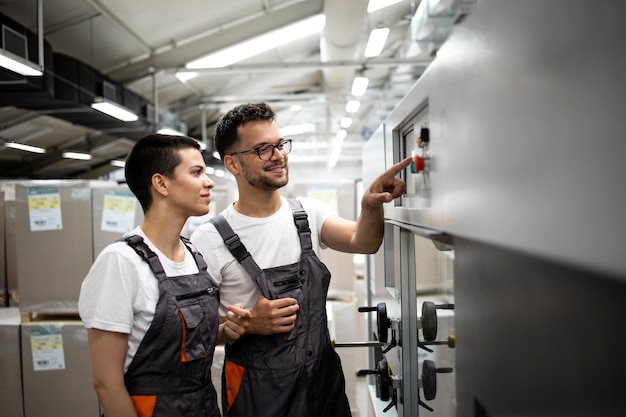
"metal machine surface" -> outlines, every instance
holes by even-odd
[[[410,155],[415,163],[401,174],[408,184],[407,195],[386,207],[385,249],[370,259],[370,307],[385,306],[390,330],[396,328],[396,346],[375,352],[372,367],[385,358],[388,372],[378,369],[376,382],[385,381],[392,389],[384,402],[401,416],[556,416],[623,415],[625,340],[616,337],[626,314],[626,258],[624,252],[626,198],[619,180],[626,175],[623,111],[626,106],[626,90],[622,88],[626,56],[620,53],[626,30],[620,19],[626,12],[626,4],[619,2],[482,0],[454,31],[431,66],[368,142],[364,152],[364,184],[386,167]],[[437,339],[441,342],[430,356],[417,346],[424,340],[423,293],[434,303],[451,307],[436,310],[440,327]],[[446,259],[439,270],[423,271],[420,265],[435,263],[438,256]],[[423,389],[434,380],[438,389],[434,398]],[[380,329],[378,315],[370,314],[372,329]],[[441,283],[436,291],[425,291],[431,281]],[[373,403],[383,401],[378,388]]]

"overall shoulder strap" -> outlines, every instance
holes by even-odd
[[[240,264],[246,271],[264,296],[269,299],[271,298],[264,279],[264,272],[256,263],[241,241],[238,235],[232,229],[225,218],[221,214],[209,219],[210,223],[214,225],[216,229],[220,234],[225,244],[231,253]]]
[[[197,249],[193,243],[187,238],[183,236],[179,236],[181,240],[189,251],[193,256],[197,266],[198,266],[199,271],[203,271],[207,269],[207,265],[205,260],[201,253]]]
[[[300,238],[301,247],[303,252],[312,251],[312,247],[311,232],[308,220],[307,214],[303,208],[301,203],[298,199],[288,198],[289,204],[293,212],[294,221]]]
[[[134,249],[137,254],[150,265],[151,268],[157,278],[165,277],[166,275],[163,268],[161,263],[157,256],[147,245],[144,241],[142,237],[137,235],[132,235],[121,239],[119,239],[125,241],[129,246]]]
[[[251,256],[243,244],[240,240],[238,235],[234,232],[225,218],[221,214],[209,219],[210,223],[214,225],[216,229],[220,234],[225,244],[233,256],[243,265],[245,259]]]

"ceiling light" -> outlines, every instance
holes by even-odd
[[[361,76],[358,76],[354,78],[354,79],[351,91],[352,96],[363,96],[366,92],[369,81],[369,79],[365,77]]]
[[[125,166],[125,161],[119,160],[111,160],[109,165],[120,168],[124,168]]]
[[[96,97],[91,105],[92,108],[113,117],[125,122],[130,122],[138,120],[138,116],[128,109],[118,104],[101,97]]]
[[[370,13],[387,7],[400,2],[403,0],[370,0],[368,4],[368,8],[367,9],[368,13]]]
[[[63,158],[73,159],[84,160],[91,160],[92,156],[91,155],[87,153],[77,152],[67,151],[62,154]]]
[[[198,59],[189,62],[184,66],[189,69],[214,68],[221,68],[246,59],[277,47],[303,38],[307,36],[321,32],[324,27],[325,21],[325,15],[319,14],[298,22],[244,41],[234,45],[214,52]]]
[[[316,128],[315,124],[309,123],[302,124],[290,125],[280,128],[281,132],[285,137],[301,134],[315,131]]]
[[[156,133],[159,134],[165,135],[180,136],[186,136],[185,134],[177,130],[169,128],[165,127],[167,128],[164,128],[158,129]]]
[[[390,28],[378,28],[371,30],[369,38],[364,53],[364,57],[375,57],[379,55],[382,51],[386,41],[389,34]]]
[[[207,144],[205,142],[198,140],[196,140],[200,146],[200,150],[203,151],[207,149]]]
[[[343,117],[340,121],[340,126],[345,129],[349,128],[352,124],[352,118],[348,117]]]
[[[358,111],[360,107],[360,101],[356,100],[349,100],[346,105],[346,112],[350,113],[354,113]]]
[[[20,74],[26,76],[42,76],[43,72],[41,68],[35,64],[21,57],[11,53],[3,49],[0,49],[0,66],[5,68],[9,70]]]
[[[36,153],[40,153],[41,154],[46,153],[46,149],[39,147],[24,144],[13,142],[5,142],[4,145],[6,147],[19,150]]]
[[[341,147],[334,147],[331,152],[327,165],[329,168],[333,168],[337,165],[338,159],[341,153]]]
[[[198,72],[184,71],[177,71],[175,75],[181,82],[185,83],[185,82],[195,78],[199,75]]]

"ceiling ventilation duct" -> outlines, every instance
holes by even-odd
[[[359,40],[362,35],[367,17],[367,10],[368,0],[324,0],[324,13],[326,17],[326,21],[320,45],[321,58],[323,62],[342,61],[349,61],[357,59]],[[343,91],[351,85],[354,75],[354,67],[324,68],[323,73],[325,86],[330,90]]]
[[[17,57],[30,66],[39,67],[38,63],[31,59],[38,56],[38,36],[21,25],[12,19],[0,13],[0,48],[13,56]],[[24,76],[15,72],[0,67],[0,92],[21,91],[32,89],[33,90],[41,90],[46,82],[45,77],[51,78],[46,72],[43,77],[36,77]],[[52,56],[52,49],[48,42],[43,42],[44,53],[43,54],[47,70]]]
[[[0,63],[2,67],[11,68],[13,72],[30,76],[41,76],[43,73],[43,54],[38,54],[39,50],[39,45],[44,43],[42,35],[36,36],[32,35],[28,40],[26,34],[19,30],[21,26],[14,21],[1,14],[0,15]],[[38,30],[42,30],[41,23]],[[38,56],[37,62],[33,58]]]
[[[468,13],[478,0],[422,0],[416,10],[411,20],[411,40],[419,48],[421,53],[431,54],[435,53],[452,32],[453,27],[462,17]]]
[[[123,122],[90,107],[96,97],[105,97],[139,115],[143,115],[151,103],[88,65],[67,55],[54,52],[48,42],[44,42],[44,50],[46,69],[43,77],[26,77],[7,70],[0,69],[0,106],[10,106],[32,110],[115,136],[137,139],[154,130],[154,125],[146,117],[140,116],[136,122]],[[24,35],[29,56],[37,56],[37,38],[35,34],[4,15],[0,15],[0,24],[10,27],[12,31]]]

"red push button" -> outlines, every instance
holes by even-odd
[[[414,155],[411,164],[411,172],[414,173],[418,173],[425,170],[425,158],[419,155]]]

